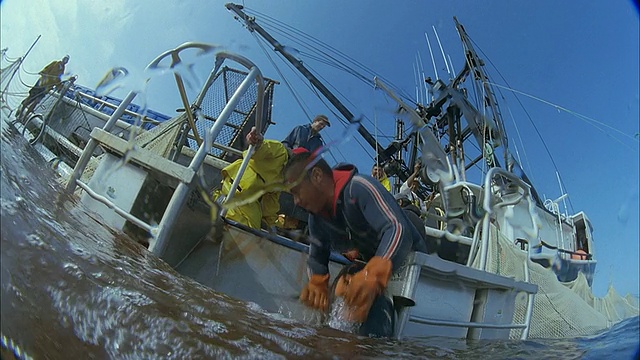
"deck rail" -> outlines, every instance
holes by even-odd
[[[203,139],[201,139],[194,125],[195,119],[187,98],[183,80],[179,74],[174,73],[176,81],[190,125],[199,146],[189,165],[184,169],[188,172],[196,173],[201,167],[215,140],[235,108],[254,81],[257,83],[257,101],[255,126],[261,130],[263,103],[265,89],[264,80],[260,71],[252,62],[241,56],[217,49],[215,46],[201,43],[187,42],[158,56],[148,65],[147,69],[158,68],[164,59],[170,58],[170,69],[182,62],[180,55],[182,51],[195,48],[207,53],[215,52],[216,58],[216,70],[224,60],[231,60],[245,67],[250,71],[235,91],[219,115],[217,120],[208,130]],[[96,147],[104,142],[97,136],[92,136],[87,143],[83,152],[75,167],[66,187],[67,191],[71,193],[78,186],[87,192],[89,196],[110,208],[121,216],[151,233],[157,239],[150,250],[157,255],[162,254],[166,249],[172,228],[191,190],[193,177],[176,177],[179,182],[166,208],[159,224],[154,227],[137,218],[119,207],[107,198],[92,191],[88,185],[80,181],[81,177],[89,162]],[[127,112],[127,107],[137,95],[138,91],[130,91],[122,101],[104,125],[100,133],[108,133],[113,127],[121,116]],[[250,146],[244,158],[240,173],[235,178],[231,193],[236,189],[251,156],[255,150],[255,146]],[[207,83],[202,91],[207,91]]]
[[[477,252],[478,239],[481,245],[479,265],[480,270],[486,271],[487,260],[489,247],[490,225],[491,218],[499,208],[516,205],[522,201],[526,201],[531,218],[532,228],[528,229],[532,236],[537,236],[537,229],[535,220],[533,217],[535,204],[532,198],[529,184],[528,184],[516,175],[501,168],[495,167],[490,169],[485,177],[484,188],[483,208],[485,212],[481,220],[482,224],[481,239],[476,235],[473,240],[467,265],[470,266]],[[492,183],[501,183],[496,180],[501,177],[511,183],[523,192],[506,200],[504,197],[499,198],[493,195],[492,190]],[[533,309],[535,293],[528,293],[527,300],[527,307],[523,324],[514,324],[514,328],[523,327],[521,339],[525,340],[528,336]],[[529,282],[530,273],[529,268],[529,255],[524,262],[524,281]],[[496,202],[492,205],[492,200]]]

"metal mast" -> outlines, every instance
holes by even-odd
[[[259,25],[255,22],[255,18],[249,16],[242,11],[243,6],[231,3],[227,3],[225,6],[229,10],[234,12],[237,16],[243,20],[250,31],[255,31],[273,46],[276,51],[280,53],[297,69],[309,80],[311,84],[321,92],[327,99],[349,122],[354,123],[356,120],[353,115],[312,73],[296,58],[286,51],[282,45],[277,41]],[[375,149],[378,155],[383,161],[389,159],[389,156],[384,153],[384,149],[375,140],[369,131],[361,125],[359,125],[358,131],[368,144]]]

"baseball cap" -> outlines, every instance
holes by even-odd
[[[323,121],[326,125],[326,126],[330,127],[331,125],[329,121],[327,116],[320,114],[322,115],[317,115],[313,120],[313,122],[319,121]]]

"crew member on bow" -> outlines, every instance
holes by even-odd
[[[40,77],[36,83],[31,89],[28,96],[22,102],[16,112],[16,117],[21,117],[23,113],[27,115],[32,112],[35,107],[45,96],[50,90],[61,83],[61,77],[65,71],[65,66],[69,60],[69,55],[65,55],[61,60],[51,62],[39,72]]]

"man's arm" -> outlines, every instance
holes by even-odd
[[[375,232],[380,241],[377,249],[375,255],[391,260],[394,271],[400,266],[406,255],[410,250],[413,240],[411,229],[406,219],[402,214],[402,210],[397,204],[391,195],[385,191],[381,184],[376,184],[369,179],[361,176],[353,176],[349,190],[349,196],[355,199],[364,217],[368,224]]]
[[[309,276],[316,274],[319,275],[324,275],[329,273],[329,267],[328,269],[331,247],[329,238],[312,214],[309,218],[310,249],[309,256],[307,263],[308,264]]]
[[[415,180],[419,173],[421,168],[421,164],[418,162],[417,162],[414,167],[414,172],[408,177],[406,181],[407,185],[410,185]]]
[[[299,130],[299,126],[295,126],[291,131],[283,141],[282,139],[282,143],[289,148],[292,149],[296,142],[296,140]]]

